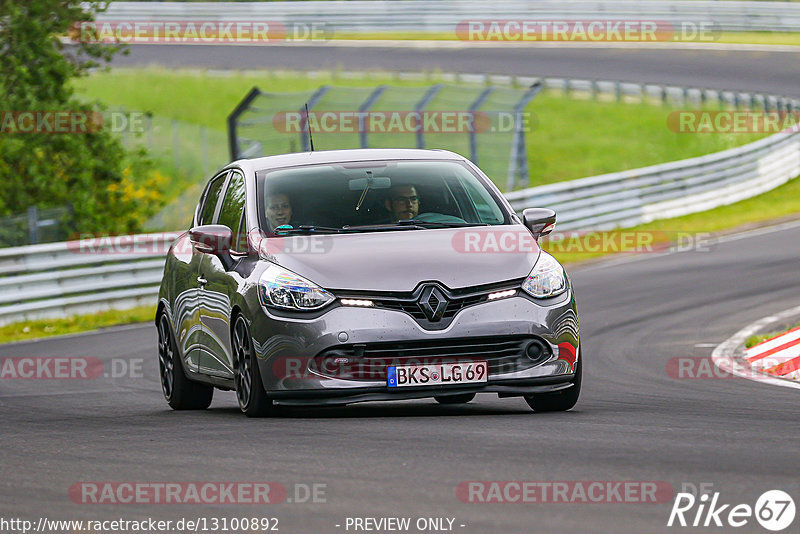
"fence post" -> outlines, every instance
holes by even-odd
[[[210,172],[209,167],[209,161],[208,132],[207,128],[204,124],[201,128],[202,159],[203,169],[203,176],[208,176]]]
[[[368,148],[367,122],[364,114],[369,112],[371,108],[380,97],[386,88],[386,85],[380,85],[370,94],[363,104],[359,107],[358,124],[361,148]]]
[[[527,152],[525,144],[525,133],[523,125],[522,116],[523,110],[534,97],[543,89],[543,85],[541,81],[537,81],[521,98],[514,108],[515,124],[515,130],[512,142],[507,180],[507,191],[513,190],[517,180],[517,175],[519,172],[520,180],[526,180],[526,185],[529,178]]]
[[[424,109],[442,88],[444,84],[436,84],[428,89],[421,99],[419,101],[415,107],[415,112],[420,113],[425,110]],[[421,149],[425,148],[423,128],[421,124],[416,133],[417,143],[417,148]]]
[[[29,244],[39,244],[39,229],[38,210],[37,206],[33,205],[28,207],[27,212],[28,236]]]
[[[470,117],[470,121],[471,123],[469,132],[470,156],[471,161],[478,166],[478,157],[477,140],[475,128],[475,113],[493,91],[494,87],[486,87],[476,99],[469,107]]]
[[[302,151],[306,152],[310,150],[309,137],[308,139],[309,129],[309,118],[305,111],[305,106],[300,109],[301,117],[305,118],[301,121],[300,136]],[[307,103],[309,112],[312,110],[322,97],[330,88],[331,86],[323,85],[310,97]]]
[[[172,137],[173,143],[173,158],[175,170],[179,168],[179,148],[178,127],[178,123],[174,118],[171,122]]]
[[[146,114],[147,143],[148,152],[153,150],[153,117],[152,113],[148,111]]]
[[[262,93],[255,85],[228,117],[227,120],[229,143],[230,160],[236,160],[240,158],[237,129],[239,116],[249,107],[253,100]]]

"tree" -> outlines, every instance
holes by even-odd
[[[35,127],[33,132],[23,133],[19,127],[23,117],[47,120],[55,116],[89,118],[88,124],[96,127],[98,104],[81,101],[75,96],[71,80],[105,64],[120,50],[121,46],[83,39],[65,43],[77,24],[92,24],[96,13],[107,9],[107,2],[71,0],[0,0],[0,144],[0,215],[18,212],[31,205],[43,208],[71,205],[74,211],[69,223],[76,232],[114,233],[138,231],[145,218],[158,206],[159,196],[151,165],[142,152],[126,152],[116,137],[103,127],[66,128],[55,133],[43,133],[46,127]]]

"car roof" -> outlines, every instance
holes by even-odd
[[[445,150],[401,149],[349,149],[283,154],[232,162],[230,166],[247,166],[256,171],[282,167],[326,163],[335,163],[361,161],[390,160],[465,160],[464,156]]]

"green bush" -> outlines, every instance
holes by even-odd
[[[82,102],[74,97],[71,80],[108,61],[121,48],[114,44],[79,42],[65,46],[58,37],[69,34],[73,25],[92,21],[96,12],[105,9],[105,3],[94,1],[83,4],[77,0],[0,0],[0,111],[5,119],[0,130],[0,216],[19,213],[32,204],[44,209],[71,205],[74,209],[70,226],[78,232],[118,233],[138,231],[146,218],[159,206],[161,181],[154,175],[152,164],[142,151],[126,152],[116,137],[103,126],[81,133],[15,133],[13,117],[21,111],[75,113],[91,118],[100,109],[98,104]]]

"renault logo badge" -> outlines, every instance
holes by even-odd
[[[419,307],[429,321],[434,322],[439,321],[442,317],[447,306],[447,300],[442,291],[435,286],[425,286],[418,302]]]

